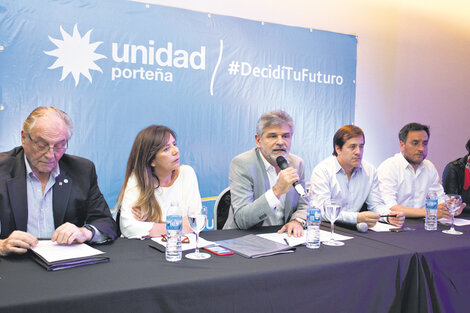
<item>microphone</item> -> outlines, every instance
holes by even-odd
[[[280,156],[276,158],[276,162],[280,169],[283,170],[289,167],[289,166],[286,159],[282,156]],[[301,184],[300,185],[299,181],[297,181],[293,183],[293,185],[298,194],[303,197],[305,196],[305,191]]]
[[[359,232],[364,233],[368,231],[368,226],[367,224],[363,222],[355,224],[350,224],[338,221],[334,222],[337,226],[353,230],[357,230]]]
[[[357,224],[356,225],[357,231],[363,233],[367,232],[368,230],[368,225],[366,223],[362,222]]]

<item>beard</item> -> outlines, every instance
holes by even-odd
[[[274,165],[278,164],[276,162],[277,157],[282,156],[286,158],[288,158],[287,157],[289,153],[286,147],[276,147],[271,150],[272,151],[267,151],[262,145],[260,149],[262,153],[268,161],[270,163]]]
[[[420,165],[423,161],[426,158],[424,157],[420,157],[419,160],[413,160],[413,159],[406,156],[404,156],[407,161],[412,165]]]

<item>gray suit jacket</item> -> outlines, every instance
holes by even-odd
[[[235,157],[230,164],[230,172],[229,176],[232,208],[223,229],[230,229],[235,228],[244,229],[248,229],[256,226],[260,226],[272,211],[268,204],[265,194],[270,188],[268,176],[258,148],[254,148]],[[299,217],[305,220],[307,204],[297,193],[292,186],[285,197],[284,210],[284,223]],[[299,181],[305,188],[304,175],[304,164],[302,159],[290,153],[287,158],[289,164],[297,170],[300,179]]]

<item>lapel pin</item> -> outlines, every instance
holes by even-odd
[[[59,182],[59,186],[62,186],[62,182]]]
[[[64,183],[68,184],[66,183],[68,183],[68,179],[64,179]]]

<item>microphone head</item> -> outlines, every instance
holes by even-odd
[[[288,167],[289,167],[289,166],[286,159],[282,156],[280,156],[276,158],[276,162],[280,169],[282,170]]]
[[[362,232],[360,233],[364,233],[368,231],[368,225],[366,223],[362,222],[356,225],[357,231]]]

